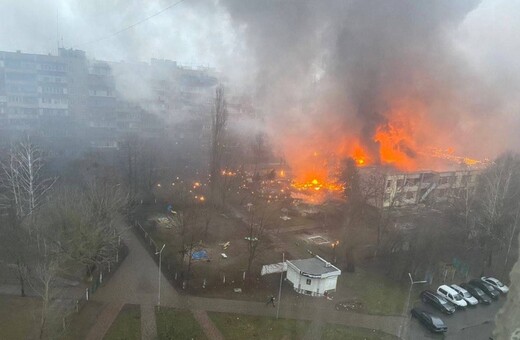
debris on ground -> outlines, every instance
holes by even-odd
[[[206,250],[202,250],[194,252],[193,252],[191,257],[192,257],[193,260],[202,260],[206,259],[207,260],[209,258]]]
[[[354,300],[351,300],[340,302],[335,305],[335,309],[338,311],[361,311],[365,308],[364,307],[362,302],[356,299],[352,299]]]
[[[223,247],[224,251],[225,250],[229,247],[230,243],[230,241],[226,241],[228,242],[218,244]]]

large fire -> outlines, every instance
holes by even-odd
[[[434,170],[445,170],[458,167],[477,167],[485,165],[487,161],[483,161],[464,156],[457,155],[453,147],[443,145],[445,141],[440,140],[441,133],[433,130],[428,119],[427,109],[419,103],[412,101],[395,101],[393,105],[384,115],[384,121],[378,125],[372,137],[372,145],[366,145],[359,136],[351,131],[340,133],[329,131],[313,132],[312,138],[302,141],[287,137],[285,152],[285,156],[291,168],[293,176],[292,186],[296,194],[308,202],[315,203],[320,203],[332,195],[337,195],[343,192],[344,183],[340,181],[341,162],[347,158],[352,158],[358,167],[377,165],[391,167],[401,171]],[[337,135],[341,136],[335,139]]]

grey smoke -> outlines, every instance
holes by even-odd
[[[413,100],[427,108],[428,117],[423,117],[431,130],[418,136],[439,147],[456,146],[459,152],[468,152],[478,157],[492,157],[498,152],[513,147],[514,135],[505,125],[511,122],[504,108],[506,104],[518,114],[518,106],[511,107],[512,98],[504,98],[501,92],[504,86],[493,87],[491,74],[485,74],[471,65],[470,58],[461,48],[461,30],[475,24],[469,16],[483,4],[474,0],[451,1],[391,0],[259,1],[221,0],[236,25],[244,32],[248,46],[254,54],[257,70],[257,94],[259,101],[273,117],[272,132],[283,140],[290,132],[312,143],[317,128],[331,140],[339,140],[345,136],[356,135],[361,137],[364,145],[377,155],[378,145],[373,138],[377,127],[384,126],[388,118],[385,114],[395,100]],[[402,140],[402,151],[414,157],[413,146]],[[506,138],[493,136],[497,129],[507,131]],[[510,77],[511,85],[520,83],[517,74]],[[484,135],[492,140],[485,145],[479,143]],[[488,120],[491,115],[497,124],[490,126]]]
[[[451,145],[475,157],[493,157],[503,150],[520,146],[520,122],[518,92],[520,88],[520,41],[517,37],[520,26],[520,4],[507,0],[457,1],[421,1],[277,0],[187,0],[177,7],[113,38],[96,42],[97,38],[105,36],[158,11],[172,2],[164,0],[109,1],[51,0],[5,0],[0,3],[0,50],[45,53],[56,51],[56,15],[58,11],[60,37],[64,46],[85,49],[90,57],[112,61],[140,62],[158,58],[214,66],[228,76],[232,86],[247,91],[254,88],[258,104],[268,116],[268,128],[279,145],[283,145],[285,136],[296,136],[308,143],[324,132],[332,141],[346,135],[364,136],[365,146],[378,149],[372,138],[375,127],[385,122],[389,99],[393,97],[413,97],[427,107],[431,130],[427,136],[417,136],[419,144],[426,139],[441,147]]]

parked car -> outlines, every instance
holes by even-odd
[[[489,305],[491,302],[491,300],[487,294],[479,288],[472,285],[465,283],[461,283],[460,286],[465,289],[476,298],[477,298],[480,303]]]
[[[480,279],[489,284],[494,288],[500,291],[501,293],[506,294],[509,292],[509,288],[500,281],[498,279],[491,277],[480,277],[482,278]]]
[[[427,328],[431,331],[437,333],[447,332],[447,327],[443,320],[436,316],[421,309],[417,308],[413,308],[411,311],[412,316],[416,318]]]
[[[471,285],[479,288],[483,291],[493,299],[497,299],[500,295],[500,293],[492,286],[484,281],[480,279],[474,279],[469,281],[470,286]]]
[[[461,309],[463,309],[467,307],[467,303],[459,293],[455,290],[447,285],[442,285],[438,287],[437,292],[440,295],[445,298],[452,303],[457,307]]]
[[[475,306],[479,303],[478,299],[473,296],[465,289],[455,284],[452,284],[451,287],[452,288],[459,293],[469,306]]]
[[[455,306],[445,299],[434,292],[430,290],[424,290],[420,295],[422,302],[431,305],[440,311],[446,314],[453,314],[456,310]]]

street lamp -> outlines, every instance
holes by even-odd
[[[407,301],[405,307],[403,311],[403,316],[405,317],[399,328],[398,337],[401,339],[407,339],[406,334],[407,329],[408,331],[408,327],[409,317],[407,316],[409,305],[411,294],[412,289],[414,284],[422,284],[427,283],[429,282],[424,280],[420,281],[414,281],[411,275],[411,273],[408,273],[408,274],[410,281],[410,286],[408,294]]]
[[[333,262],[335,263],[337,262],[336,255],[336,248],[339,244],[339,240],[336,241],[332,243],[333,253]]]
[[[279,289],[278,296],[278,306],[276,315],[276,319],[280,318],[279,317],[279,313],[281,301],[281,290],[282,286],[284,269],[285,263],[285,255],[286,254],[282,253],[282,267],[281,272]]]
[[[154,254],[159,255],[159,261],[158,280],[158,309],[160,308],[161,290],[161,271],[162,253],[163,249],[164,251],[165,245],[164,243],[163,246],[160,251],[159,251]]]

